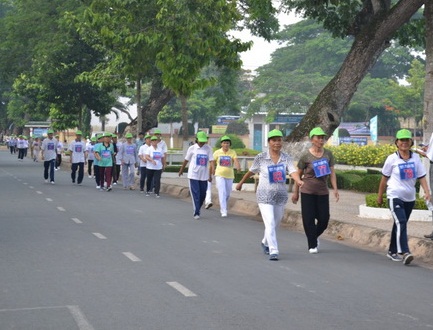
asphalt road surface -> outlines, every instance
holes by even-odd
[[[310,255],[307,250],[306,239],[302,233],[279,230],[280,261],[268,261],[259,244],[263,234],[263,224],[244,217],[231,215],[227,218],[220,218],[218,209],[203,210],[201,220],[192,219],[192,204],[163,194],[159,199],[115,186],[112,192],[98,192],[93,181],[86,176],[82,186],[72,185],[69,172],[57,171],[54,185],[44,183],[41,162],[35,163],[28,159],[22,162],[5,151],[0,151],[0,330],[19,329],[63,330],[192,329],[385,329],[433,329],[433,304],[432,271],[414,263],[408,266],[388,260],[385,256],[328,241],[322,240],[319,255]]]

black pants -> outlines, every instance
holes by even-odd
[[[22,159],[20,160],[24,159],[25,153],[25,149],[23,148],[18,148],[18,159]]]
[[[55,163],[55,167],[56,169],[60,167],[62,162],[62,156],[61,154],[57,154]]]
[[[145,167],[140,167],[140,190],[144,190],[144,186],[147,175],[147,168]]]
[[[97,186],[101,186],[100,177],[100,172],[99,167],[98,165],[94,165],[94,171],[95,181]]]
[[[116,164],[114,166],[113,164],[112,171],[112,179],[113,183],[117,183],[120,175],[120,170],[121,166]]]
[[[309,249],[317,247],[317,240],[320,235],[325,231],[328,225],[330,216],[329,205],[329,195],[315,195],[311,194],[301,193],[301,205],[303,225],[305,233],[307,237]]]
[[[78,174],[77,183],[80,184],[82,183],[84,175],[84,162],[79,162],[81,163],[73,163],[71,167],[71,178],[73,183],[75,183],[76,177],[76,173],[78,168]]]
[[[93,164],[93,160],[87,160],[87,164],[88,168],[87,171],[89,176],[92,176],[92,170]]]
[[[161,180],[162,170],[158,170],[148,169],[146,170],[147,174],[147,192],[150,192],[152,188],[152,181],[154,184],[154,190],[155,194],[159,195],[160,190],[160,186]]]

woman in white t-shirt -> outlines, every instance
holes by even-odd
[[[394,222],[391,234],[391,239],[387,257],[394,261],[402,261],[406,266],[414,259],[409,249],[407,235],[407,223],[415,203],[416,195],[415,184],[418,179],[425,193],[424,197],[426,201],[430,200],[430,192],[426,178],[426,171],[420,159],[419,155],[411,151],[413,143],[411,131],[404,129],[397,131],[395,143],[398,149],[396,152],[388,156],[382,169],[382,176],[379,187],[377,201],[379,205],[383,204],[383,196],[386,187],[386,195]]]
[[[156,194],[156,198],[160,198],[160,191],[161,177],[165,162],[163,150],[158,146],[158,139],[156,136],[152,136],[150,140],[151,140],[151,145],[147,148],[146,152],[146,156],[147,164],[146,163],[147,186],[146,184],[147,189],[146,196],[150,196],[151,188],[153,182],[154,186],[154,193]]]

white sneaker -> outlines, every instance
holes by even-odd
[[[53,181],[49,182],[53,185],[56,183]]]
[[[319,252],[317,248],[318,247],[314,248],[310,248],[309,251],[310,254],[317,254]]]
[[[45,179],[45,183],[48,183],[49,182],[48,179]]]
[[[97,184],[96,189],[100,189],[102,188],[98,185]]]
[[[211,202],[205,204],[205,209],[208,209],[212,207],[213,205],[213,203]]]
[[[199,215],[195,215],[194,218],[196,220],[200,219],[200,216]]]
[[[90,175],[87,177],[91,179],[93,177]]]
[[[227,217],[227,213],[223,213],[222,212],[221,217]]]

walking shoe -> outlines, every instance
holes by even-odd
[[[319,252],[317,247],[315,248],[310,248],[309,251],[310,254],[317,254]]]
[[[269,260],[273,261],[277,261],[279,260],[278,255],[279,254],[271,254],[269,258]]]
[[[222,212],[221,217],[227,217],[227,213],[223,213]]]
[[[158,194],[156,194],[156,198],[160,198],[160,195]]]
[[[53,181],[49,182],[53,185],[56,183]]]
[[[148,197],[150,196],[150,193],[148,192],[147,191],[145,196]]]
[[[110,186],[107,188],[107,192],[108,192],[112,190],[112,186]]]
[[[135,190],[135,187],[134,186],[130,186],[129,189],[131,190]]]
[[[113,182],[113,185],[117,185],[117,182]]]
[[[48,179],[43,180],[46,182],[44,183],[48,183],[49,182]]]
[[[140,193],[144,193],[144,190],[140,190]]]
[[[194,217],[192,217],[196,220],[199,220],[200,218],[200,216],[198,215],[194,215]]]
[[[212,207],[213,205],[213,203],[211,202],[205,204],[205,209],[208,209]]]
[[[395,253],[393,253],[389,251],[387,254],[387,257],[393,261],[397,261],[398,262],[403,260],[401,256],[399,254]]]
[[[263,243],[261,243],[262,248],[265,255],[269,255],[269,247],[267,246]]]
[[[100,189],[102,188],[98,185],[97,184],[96,189]]]
[[[93,177],[90,175],[87,177],[91,179]]]
[[[403,254],[403,263],[404,265],[408,265],[412,262],[414,258],[412,254],[408,252]]]
[[[433,239],[433,231],[431,234],[425,235],[423,236],[426,238]]]

